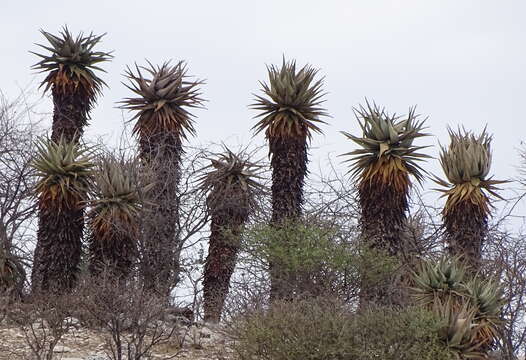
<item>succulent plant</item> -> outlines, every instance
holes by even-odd
[[[204,82],[200,80],[194,80],[188,75],[185,62],[181,61],[172,66],[169,61],[156,66],[149,62],[147,67],[135,66],[134,71],[128,67],[125,75],[129,83],[124,85],[133,93],[133,97],[126,98],[120,102],[121,108],[136,112],[130,121],[135,121],[133,132],[139,140],[139,156],[143,162],[151,171],[153,187],[148,196],[144,214],[148,219],[142,228],[143,246],[141,264],[144,280],[151,290],[168,299],[171,290],[177,283],[180,269],[179,258],[183,240],[179,238],[179,183],[182,175],[181,161],[184,150],[183,142],[189,134],[194,134],[193,115],[189,109],[201,107],[204,101],[201,97],[200,87]]]
[[[40,207],[51,206],[60,211],[66,208],[71,209],[85,207],[83,201],[87,200],[87,194],[92,183],[93,165],[93,148],[85,147],[74,143],[61,140],[57,142],[42,139],[36,143],[37,151],[37,155],[32,164],[39,179],[36,185],[35,192],[39,198]]]
[[[51,139],[56,142],[63,140],[78,143],[89,120],[89,113],[95,103],[97,96],[101,94],[102,88],[106,84],[101,78],[97,76],[96,71],[105,71],[98,66],[101,62],[109,61],[112,57],[110,52],[95,51],[95,47],[104,35],[96,36],[92,34],[85,36],[81,33],[74,37],[65,26],[58,36],[41,30],[49,45],[36,44],[50,53],[44,54],[32,52],[42,59],[31,68],[48,74],[40,86],[45,86],[44,93],[51,89],[54,107]]]
[[[452,354],[457,359],[486,359],[483,349],[483,344],[476,342],[475,334],[477,327],[475,320],[475,309],[470,307],[468,303],[457,304],[449,298],[443,301],[437,298],[433,307],[439,318],[443,320],[443,327],[440,334],[442,340]]]
[[[257,162],[252,162],[245,150],[235,153],[224,145],[224,151],[213,155],[210,159],[211,164],[200,171],[204,172],[200,179],[200,187],[207,195],[207,204],[209,213],[211,217],[211,232],[209,240],[209,251],[205,262],[203,282],[203,293],[205,320],[216,322],[220,320],[222,310],[229,288],[229,283],[234,270],[241,241],[241,232],[250,215],[257,205],[257,197],[264,192],[264,186],[259,183],[262,165]]]
[[[26,278],[26,273],[20,259],[7,251],[3,246],[0,246],[0,297],[6,296],[11,299],[22,296],[22,291]]]
[[[361,237],[365,246],[384,252],[388,256],[398,257],[407,250],[407,241],[408,223],[407,219],[409,192],[412,185],[410,175],[414,176],[421,183],[426,172],[418,163],[430,157],[420,151],[428,146],[416,146],[414,140],[429,135],[423,132],[425,119],[420,120],[413,107],[406,116],[390,115],[385,109],[366,100],[366,105],[354,109],[354,114],[362,131],[359,136],[344,131],[341,133],[360,148],[341,155],[349,158],[344,161],[350,163],[349,173],[357,186],[360,209]],[[388,296],[389,285],[385,284],[361,293],[361,303],[373,302],[392,306],[395,298]]]
[[[79,33],[75,38],[65,25],[58,36],[42,30],[39,30],[49,43],[49,45],[37,45],[50,53],[48,54],[41,54],[34,52],[30,52],[43,59],[34,65],[33,69],[43,72],[48,72],[48,76],[42,81],[41,86],[45,85],[45,91],[54,86],[60,91],[66,91],[71,87],[82,87],[88,93],[92,93],[99,94],[103,85],[106,85],[104,81],[96,75],[94,71],[105,71],[98,66],[101,62],[109,61],[113,57],[110,52],[94,51],[94,48],[100,41],[105,34],[98,36],[91,33],[85,37],[83,33]]]
[[[242,151],[237,153],[232,152],[228,147],[224,146],[223,152],[215,154],[209,158],[211,164],[200,170],[204,173],[199,180],[201,190],[209,194],[207,200],[208,206],[212,211],[230,207],[234,203],[236,208],[254,206],[255,196],[264,189],[258,180],[261,180],[260,173],[264,165],[252,162],[246,153]]]
[[[325,93],[323,89],[323,78],[316,80],[318,70],[308,65],[297,69],[295,60],[287,61],[283,58],[281,67],[272,65],[267,67],[268,75],[268,83],[260,82],[262,95],[255,95],[254,103],[249,106],[259,112],[255,117],[259,119],[253,128],[256,134],[265,130],[265,136],[268,141],[272,172],[272,221],[275,225],[297,221],[301,216],[303,211],[305,178],[308,174],[308,146],[313,133],[323,133],[319,125],[325,123],[322,118],[329,115],[323,107]],[[278,297],[285,296],[291,289],[276,289],[276,279],[271,279],[272,285],[271,295],[273,299]]]
[[[449,133],[451,141],[448,147],[441,147],[440,159],[440,163],[448,181],[446,181],[436,178],[435,181],[447,189],[439,189],[444,195],[448,197],[446,205],[444,209],[445,216],[455,207],[464,201],[468,201],[480,208],[486,216],[490,211],[490,204],[487,196],[484,192],[497,198],[502,199],[497,192],[497,186],[508,181],[496,180],[489,176],[492,156],[490,143],[492,139],[485,130],[478,136],[464,129],[457,132],[449,129]]]
[[[319,70],[307,65],[297,71],[295,61],[286,62],[284,58],[280,69],[273,65],[267,67],[269,79],[269,83],[260,82],[264,96],[255,95],[255,102],[250,107],[261,112],[256,116],[262,118],[254,127],[257,134],[265,129],[266,137],[271,141],[276,138],[299,137],[311,138],[313,132],[322,133],[318,125],[326,123],[319,118],[329,115],[322,106],[325,94],[322,89],[324,79],[314,80]]]
[[[137,112],[130,121],[137,120],[134,126],[134,133],[141,138],[149,138],[158,134],[167,133],[175,134],[186,140],[187,133],[194,134],[192,115],[186,108],[202,107],[203,101],[198,87],[203,84],[202,80],[192,81],[187,74],[187,65],[182,60],[174,65],[166,62],[159,66],[155,66],[148,62],[149,67],[140,67],[135,64],[135,72],[128,67],[125,75],[131,84],[123,84],[137,96],[132,98],[127,98],[120,102],[121,108]],[[143,70],[150,77],[144,77]]]
[[[414,284],[413,288],[415,299],[419,304],[427,305],[432,304],[437,297],[446,296],[461,296],[466,279],[466,272],[463,266],[455,259],[448,259],[444,257],[440,259],[436,262],[432,261],[427,261],[421,262],[417,271],[413,275]]]
[[[84,227],[84,210],[92,182],[93,161],[93,148],[88,148],[74,142],[42,140],[37,143],[37,154],[33,162],[36,174],[39,178],[36,185],[35,192],[38,199],[39,215],[39,224],[32,273],[32,287],[34,292],[48,291],[59,293],[70,290],[75,286],[80,269],[79,268],[82,250],[82,239]]]
[[[507,181],[495,180],[489,175],[491,163],[491,138],[485,130],[478,136],[464,129],[455,132],[449,129],[451,141],[448,147],[441,147],[440,162],[448,181],[435,178],[435,182],[444,187],[437,190],[443,193],[447,200],[442,212],[446,238],[450,254],[465,259],[471,270],[476,273],[481,265],[483,243],[488,231],[487,225],[492,206],[490,202],[491,197],[501,199],[497,192],[497,185],[505,183]]]
[[[114,156],[105,156],[99,160],[94,173],[94,183],[91,193],[91,208],[88,214],[88,221],[90,232],[89,240],[90,272],[95,275],[103,271],[111,272],[117,276],[125,277],[129,275],[137,258],[140,214],[143,203],[143,196],[152,188],[151,184],[142,185],[139,177],[138,164],[132,161],[128,161]]]
[[[389,115],[385,109],[366,101],[366,107],[362,106],[354,109],[355,114],[362,131],[362,136],[356,136],[346,132],[342,132],[346,137],[356,143],[361,148],[342,155],[352,157],[346,161],[353,163],[349,171],[353,177],[359,176],[365,181],[369,181],[378,176],[386,182],[392,179],[396,180],[400,177],[394,175],[399,172],[413,175],[418,181],[422,181],[426,172],[418,163],[431,157],[418,151],[429,147],[413,145],[415,139],[430,135],[423,132],[425,119],[419,120],[414,108],[410,109],[407,117],[402,118],[395,114]],[[404,181],[400,179],[394,183],[398,186],[405,186]]]
[[[503,323],[500,316],[503,304],[502,291],[498,282],[490,279],[482,280],[479,275],[474,275],[468,271],[465,264],[460,263],[458,259],[449,259],[443,258],[437,262],[431,261],[423,262],[413,276],[414,283],[413,292],[414,299],[418,305],[427,307],[443,319],[445,324],[443,336],[444,341],[460,359],[472,358],[477,359],[485,359],[485,354],[497,340]]]

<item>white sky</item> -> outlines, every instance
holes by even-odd
[[[350,110],[366,97],[384,106],[391,112],[406,113],[409,106],[417,103],[419,112],[429,117],[428,128],[436,137],[422,141],[435,145],[448,142],[446,125],[461,125],[479,132],[487,124],[490,132],[494,134],[494,157],[493,172],[497,178],[514,177],[519,161],[517,151],[526,130],[526,123],[522,118],[526,81],[526,52],[524,44],[526,32],[526,2],[519,0],[430,0],[278,1],[169,1],[93,0],[88,2],[68,1],[2,0],[0,4],[0,31],[2,38],[0,61],[2,72],[0,89],[12,98],[29,84],[36,85],[43,77],[32,73],[29,68],[37,59],[28,50],[36,50],[35,42],[44,43],[45,39],[37,32],[41,28],[56,34],[65,23],[74,32],[108,33],[99,48],[114,51],[115,59],[103,67],[109,72],[101,76],[109,85],[93,113],[87,136],[106,136],[108,142],[114,143],[122,128],[122,114],[114,104],[131,93],[121,84],[124,67],[136,61],[143,65],[146,58],[155,63],[171,59],[188,61],[190,74],[208,80],[203,89],[207,110],[196,110],[197,138],[191,140],[195,145],[222,141],[235,145],[251,141],[254,112],[247,108],[253,93],[259,91],[258,80],[266,80],[265,64],[280,63],[282,54],[289,58],[296,58],[300,66],[307,62],[321,69],[328,93],[326,106],[332,116],[323,136],[314,136],[312,155],[314,167],[329,156],[349,151],[355,147],[338,131],[358,132],[358,126]],[[437,160],[431,160],[426,168],[441,176]],[[263,144],[263,136],[257,136],[252,143]],[[51,102],[45,101],[44,107],[51,112]],[[437,146],[428,152],[437,156]]]

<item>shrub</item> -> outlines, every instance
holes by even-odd
[[[176,345],[175,354],[182,345],[182,339],[178,337],[179,324],[167,321],[167,315],[170,308],[166,301],[145,288],[136,279],[125,282],[103,273],[100,277],[84,277],[75,292],[78,298],[78,306],[77,315],[83,323],[100,329],[104,339],[104,351],[111,360],[138,360],[150,358],[152,350],[158,345]]]
[[[261,309],[250,312],[232,322],[228,332],[234,341],[234,352],[239,360],[299,360],[346,359],[355,347],[352,341],[352,319],[347,315],[344,307],[332,301],[319,300],[300,300],[288,302],[276,301],[268,311]]]
[[[409,360],[443,360],[454,359],[446,344],[442,341],[441,332],[443,328],[443,322],[431,312],[420,308],[410,307],[401,309],[386,307],[372,307],[356,315],[353,325],[353,336],[356,343],[355,356],[348,359],[371,360],[375,359],[390,360],[404,359]]]
[[[243,242],[243,251],[249,257],[240,263],[246,267],[252,269],[257,268],[270,272],[272,280],[280,283],[272,285],[286,291],[284,298],[294,298],[314,296],[335,296],[347,303],[357,299],[360,288],[380,286],[391,282],[390,278],[398,266],[398,262],[393,258],[371,249],[360,247],[357,242],[342,236],[336,228],[300,223],[288,223],[277,227],[268,225],[255,227],[245,232]]]
[[[234,351],[239,360],[367,360],[372,359],[438,360],[452,359],[445,344],[440,340],[439,332],[442,325],[432,313],[423,309],[411,308],[401,309],[376,307],[367,309],[359,314],[352,313],[348,306],[334,300],[317,298],[274,303],[271,308],[256,310],[232,321],[228,332],[234,341]]]
[[[27,348],[23,350],[13,349],[11,354],[13,358],[31,359],[40,360],[50,360],[54,359],[54,350],[57,344],[69,330],[72,324],[71,309],[75,308],[77,299],[71,295],[55,295],[51,296],[42,292],[41,294],[34,294],[21,302],[7,309],[7,314],[8,320],[18,328],[21,332]]]

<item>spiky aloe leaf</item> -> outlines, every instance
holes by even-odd
[[[420,264],[418,270],[413,273],[413,285],[412,289],[414,297],[418,304],[429,306],[434,302],[436,298],[442,298],[445,296],[462,296],[463,287],[466,279],[466,272],[463,266],[459,263],[457,259],[449,259],[444,257],[437,261],[425,261]]]
[[[498,189],[497,185],[505,183],[508,181],[496,180],[489,176],[492,156],[491,149],[491,136],[484,130],[479,136],[475,136],[475,134],[464,129],[460,129],[456,132],[451,129],[448,129],[451,141],[448,148],[441,146],[440,159],[440,163],[448,181],[437,178],[434,181],[446,189],[436,189],[444,193],[442,194],[448,198],[443,212],[446,215],[462,202],[467,201],[481,209],[483,215],[487,216],[489,214],[491,205],[488,200],[488,194],[500,199],[503,199],[497,194]]]
[[[443,320],[443,327],[440,333],[441,339],[452,353],[457,359],[486,359],[483,350],[483,343],[477,342],[476,335],[477,325],[475,321],[475,315],[476,309],[472,307],[466,302],[460,304],[460,307],[451,297],[447,297],[445,300],[435,299],[433,307],[439,318]]]
[[[99,238],[103,240],[116,232],[128,232],[133,234],[138,232],[138,217],[142,207],[144,194],[151,189],[151,184],[141,186],[140,182],[137,164],[113,157],[107,156],[100,159],[94,172],[94,180],[91,192],[91,208],[88,215],[90,219],[90,226],[93,231],[97,232]]]
[[[45,90],[46,92],[52,85],[63,90],[72,85],[75,87],[82,86],[88,93],[99,94],[103,85],[106,85],[104,81],[95,74],[95,71],[105,71],[98,66],[101,62],[109,61],[112,57],[111,52],[95,51],[94,48],[101,40],[105,34],[97,36],[91,33],[85,37],[81,32],[75,37],[72,35],[65,25],[58,36],[42,30],[39,30],[49,43],[47,46],[38,44],[37,45],[50,53],[46,54],[32,53],[43,59],[31,67],[42,72],[49,72],[48,76],[42,81],[41,86],[46,85]]]
[[[322,131],[317,124],[326,123],[319,118],[329,115],[322,106],[324,94],[322,89],[323,79],[315,80],[318,70],[307,65],[297,71],[295,60],[287,62],[284,58],[280,69],[273,65],[267,66],[269,80],[268,84],[261,81],[263,95],[255,95],[255,102],[250,107],[261,112],[256,117],[261,119],[253,128],[257,134],[264,130],[268,139],[292,137],[311,138],[313,132],[321,133]]]
[[[428,147],[412,145],[415,139],[430,135],[423,132],[425,119],[419,121],[414,108],[410,108],[408,115],[403,118],[395,114],[389,115],[385,109],[366,101],[366,107],[361,105],[353,110],[362,130],[362,136],[356,136],[346,132],[342,132],[347,138],[358,144],[361,148],[342,155],[352,157],[345,161],[353,163],[349,171],[353,177],[359,176],[363,179],[369,180],[379,174],[388,182],[392,173],[399,171],[411,174],[421,183],[426,171],[417,163],[431,157],[418,151]]]
[[[151,189],[151,184],[142,184],[142,178],[140,178],[137,163],[112,156],[105,156],[99,160],[94,176],[94,185],[92,189],[91,208],[88,215],[90,234],[88,239],[90,260],[89,270],[92,275],[97,275],[104,271],[123,278],[128,276],[138,255],[137,244],[140,231],[139,226],[140,214],[143,203],[144,194]]]
[[[201,97],[199,86],[203,84],[203,80],[192,81],[187,74],[187,66],[183,60],[172,66],[168,61],[159,66],[155,66],[148,62],[149,67],[140,67],[135,64],[135,72],[128,67],[125,75],[131,84],[123,84],[136,95],[136,97],[126,98],[121,102],[121,108],[137,112],[131,120],[137,119],[133,132],[143,138],[148,138],[163,132],[169,132],[185,138],[187,133],[193,134],[195,131],[193,125],[192,115],[187,108],[195,108],[202,107],[204,101]],[[145,77],[141,70],[145,71],[150,77]]]
[[[87,194],[92,183],[93,153],[93,148],[87,147],[71,142],[66,142],[62,140],[56,142],[46,139],[41,139],[36,144],[37,150],[37,154],[31,165],[36,169],[39,179],[36,185],[35,191],[40,200],[40,207],[46,207],[51,201],[59,212],[66,209],[73,209],[82,208],[84,205],[83,201],[87,200]]]
[[[422,263],[420,268],[414,275],[413,295],[417,304],[425,306],[433,311],[449,325],[445,328],[447,343],[452,345],[452,349],[460,354],[465,358],[485,358],[479,356],[487,350],[497,339],[502,326],[500,314],[503,305],[502,292],[497,281],[489,280],[483,280],[477,275],[466,272],[466,265],[461,263],[456,259],[451,260],[444,258],[437,262],[429,261]],[[469,319],[470,327],[458,326],[453,326],[458,318]],[[468,356],[465,352],[476,352]]]
[[[477,341],[482,343],[486,346],[492,345],[499,336],[503,323],[501,316],[501,311],[504,303],[502,290],[499,283],[491,279],[482,280],[478,277],[475,277],[464,285],[465,291],[472,306],[477,309],[475,316],[478,327],[476,334]]]
[[[213,211],[231,207],[233,204],[235,207],[252,208],[255,204],[256,196],[266,190],[265,188],[258,180],[262,179],[260,174],[264,166],[257,162],[252,162],[246,152],[242,151],[235,153],[224,145],[224,152],[213,154],[209,159],[211,164],[202,169],[203,174],[199,180],[199,185],[202,191],[208,193],[207,202],[209,208]]]

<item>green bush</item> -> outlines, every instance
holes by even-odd
[[[357,315],[352,313],[348,307],[337,301],[317,298],[284,302],[275,302],[271,308],[266,310],[260,309],[244,315],[231,323],[229,334],[234,341],[234,350],[238,360],[390,360],[443,360],[452,359],[445,345],[441,342],[438,334],[441,324],[433,314],[422,309],[410,308],[401,310],[389,308],[372,308],[364,311]]]
[[[356,299],[360,290],[366,287],[384,286],[390,282],[390,278],[398,267],[398,262],[393,258],[371,249],[360,247],[359,242],[341,235],[337,229],[302,223],[289,223],[276,227],[267,225],[255,227],[246,231],[244,235],[243,250],[254,262],[245,267],[258,267],[272,273],[273,279],[281,281],[278,287],[286,289],[288,298],[294,297],[327,295],[336,296],[345,301]]]
[[[352,320],[347,314],[346,309],[334,301],[322,300],[298,300],[290,302],[275,302],[269,311],[255,310],[233,321],[231,325],[229,334],[235,341],[233,347],[238,359],[243,360],[303,360],[348,359],[355,346],[351,341],[353,329]]]
[[[441,331],[445,324],[433,313],[422,308],[412,307],[400,309],[385,307],[373,307],[355,316],[353,337],[357,345],[355,352],[356,356],[348,359],[373,360],[373,359],[392,360],[404,359],[409,360],[439,360],[454,359],[453,355],[441,338]]]

